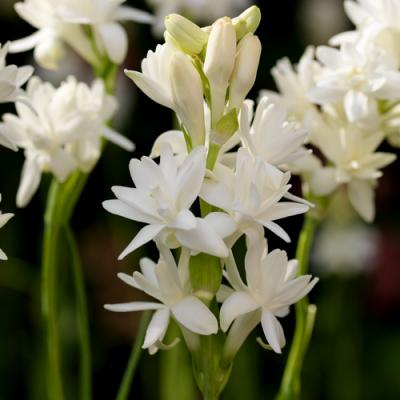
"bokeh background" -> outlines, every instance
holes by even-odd
[[[399,187],[400,165],[399,160],[384,171],[377,193],[377,218],[373,226],[366,226],[358,220],[340,195],[335,199],[328,222],[320,230],[313,250],[312,271],[322,279],[312,294],[312,301],[318,305],[318,315],[311,346],[305,361],[303,389],[305,399],[349,400],[400,399],[400,194]],[[116,314],[103,310],[103,303],[138,300],[139,294],[119,281],[116,277],[118,271],[133,272],[142,256],[156,257],[155,249],[150,245],[137,251],[120,263],[116,258],[140,227],[132,222],[106,213],[101,206],[102,201],[112,197],[111,185],[131,185],[127,166],[130,158],[148,154],[157,135],[171,128],[173,121],[170,111],[154,103],[136,89],[132,83],[121,74],[118,84],[118,95],[122,111],[115,120],[115,126],[134,141],[137,147],[133,156],[109,144],[90,178],[75,212],[73,223],[83,260],[89,300],[94,372],[94,399],[114,399],[134,339],[140,314]],[[44,356],[40,322],[40,259],[44,209],[49,178],[43,180],[39,191],[26,209],[16,209],[15,199],[24,155],[0,148],[0,191],[3,195],[2,210],[15,213],[15,217],[0,233],[1,248],[7,252],[10,261],[0,264],[0,400],[19,399],[44,400]],[[343,0],[259,0],[263,18],[258,33],[263,44],[263,53],[256,85],[250,97],[256,98],[261,88],[275,88],[269,71],[277,60],[286,56],[295,63],[308,44],[324,44],[330,36],[351,26],[343,13]],[[160,352],[155,357],[144,353],[131,392],[131,399],[172,400],[178,390],[189,400],[199,398],[190,374],[190,361],[182,345],[169,352]],[[272,399],[277,390],[287,353],[287,347],[282,356],[263,350],[254,340],[262,333],[256,331],[240,352],[223,399]],[[68,399],[77,399],[78,352],[70,266],[62,265],[59,322],[63,337],[64,368]],[[130,51],[125,66],[139,70],[141,58],[158,43],[150,28],[129,23],[127,27],[130,37]],[[22,37],[34,31],[29,25],[19,19],[13,9],[14,0],[0,0],[0,43]],[[56,83],[69,74],[77,74],[81,80],[91,81],[91,70],[71,54],[65,60],[59,73],[49,73],[36,67],[37,74]],[[301,216],[284,223],[295,243],[302,222]],[[21,65],[33,62],[31,54],[9,55],[8,62]],[[292,335],[294,323],[292,314],[282,322],[289,341]],[[271,247],[280,246],[294,256],[294,247],[271,237]],[[146,2],[133,0],[126,3],[145,9],[152,10]],[[13,106],[1,106],[0,113],[13,112]]]

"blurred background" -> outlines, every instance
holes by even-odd
[[[400,399],[400,230],[399,187],[400,165],[398,161],[384,171],[377,193],[377,217],[374,226],[367,226],[358,220],[340,194],[333,201],[330,217],[320,230],[314,246],[311,269],[321,280],[312,293],[312,301],[318,305],[317,320],[309,352],[305,361],[303,389],[305,400]],[[140,317],[139,313],[119,314],[105,311],[102,304],[136,300],[141,295],[117,279],[117,272],[133,272],[142,256],[156,257],[153,246],[146,246],[119,263],[116,258],[140,227],[132,222],[106,213],[101,206],[102,201],[112,197],[111,185],[131,185],[128,166],[131,155],[109,144],[91,176],[74,215],[73,223],[82,256],[89,300],[94,373],[94,399],[114,399],[129,355]],[[1,248],[7,252],[10,261],[0,264],[0,400],[18,399],[41,400],[45,398],[42,365],[44,356],[40,325],[39,283],[43,215],[49,178],[43,180],[40,190],[26,209],[16,209],[15,198],[24,154],[0,148],[0,191],[3,195],[2,211],[15,213],[15,217],[0,233]],[[263,44],[263,52],[257,82],[250,97],[256,98],[261,88],[275,88],[269,71],[277,60],[286,56],[293,62],[297,61],[308,44],[323,44],[334,34],[349,28],[349,23],[344,14],[342,0],[264,0],[259,2],[263,17],[258,33]],[[131,399],[174,400],[172,393],[182,392],[181,398],[194,399],[199,398],[190,374],[190,361],[183,345],[179,345],[174,350],[151,356],[144,352],[131,392]],[[288,348],[280,356],[262,349],[255,340],[261,333],[257,330],[240,352],[222,399],[272,399],[278,388]],[[154,103],[136,89],[132,82],[120,74],[117,95],[121,108],[114,126],[136,143],[135,157],[149,154],[153,142],[159,134],[171,128],[173,121],[170,111]],[[60,304],[60,329],[63,333],[63,359],[68,399],[77,399],[78,351],[74,309],[69,300]],[[158,43],[157,30],[129,23],[126,27],[130,36],[130,50],[125,67],[139,70],[141,58]],[[23,37],[32,32],[32,28],[18,17],[13,8],[14,0],[0,0],[0,43]],[[72,54],[65,59],[58,73],[50,73],[36,67],[36,74],[55,83],[61,82],[68,74],[76,74],[81,80],[92,81],[91,70]],[[72,298],[71,268],[62,264],[62,298]],[[302,221],[301,217],[292,217],[285,225],[295,243]],[[8,56],[8,62],[17,64],[34,63],[30,53]],[[151,11],[159,1],[132,1],[127,4]],[[293,313],[282,322],[290,343],[294,324]],[[271,247],[285,248],[293,257],[295,245],[287,246],[281,241],[271,238]],[[1,105],[0,113],[13,112],[13,105]],[[203,6],[199,18],[203,20],[210,15]],[[196,18],[196,13],[186,8],[185,12]],[[232,0],[238,10],[242,1]]]

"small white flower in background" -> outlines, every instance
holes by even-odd
[[[93,65],[99,65],[102,57],[106,56],[114,63],[121,64],[126,56],[128,44],[127,34],[118,21],[130,20],[143,23],[153,23],[153,17],[146,12],[122,5],[126,0],[61,0],[57,1],[49,0],[27,0],[16,3],[15,8],[20,17],[39,30],[26,38],[15,41],[11,44],[11,51],[18,52],[34,49],[37,62],[45,68],[56,69],[64,54],[64,43],[68,44],[82,57]],[[85,26],[91,28],[94,42],[94,47],[91,39],[85,30]]]
[[[316,80],[315,86],[308,93],[309,98],[316,103],[322,105],[336,103],[343,101],[345,113],[350,122],[356,122],[367,116],[371,108],[371,104],[378,100],[394,100],[399,99],[400,85],[400,73],[397,69],[396,63],[380,48],[349,43],[345,43],[338,49],[322,46],[318,47],[316,53],[317,59],[322,63],[324,67]]]
[[[183,14],[192,19],[198,23],[210,23],[218,18],[226,16],[235,16],[237,13],[242,11],[254,2],[250,0],[220,0],[216,1],[208,0],[147,0],[148,3],[154,8],[156,20],[154,26],[155,35],[162,36],[164,29],[164,19],[168,14],[175,13]]]
[[[221,328],[225,333],[234,321],[232,329],[237,332],[241,330],[250,331],[261,321],[262,327],[266,338],[269,344],[275,352],[280,353],[285,344],[285,338],[283,329],[277,317],[283,318],[289,314],[289,306],[295,303],[308,294],[317,282],[318,278],[312,278],[310,274],[296,277],[297,265],[297,260],[288,261],[286,252],[277,249],[268,254],[267,241],[261,236],[252,234],[247,241],[247,252],[245,258],[246,285],[241,278],[233,256],[226,261],[226,277],[235,291],[227,297],[223,303],[220,312],[220,320]],[[250,328],[248,317],[250,313],[254,314]]]
[[[373,220],[375,212],[374,199],[374,190],[378,178],[382,176],[380,169],[388,165],[396,159],[395,154],[375,151],[385,138],[380,132],[368,133],[353,124],[343,125],[342,121],[332,120],[326,124],[318,126],[318,134],[314,138],[315,143],[327,158],[331,165],[316,169],[312,174],[310,182],[312,192],[317,195],[328,195],[340,186],[346,184],[349,199],[354,208],[362,218],[369,222]]]
[[[204,179],[206,158],[206,149],[202,147],[196,147],[179,166],[170,146],[166,145],[161,149],[160,164],[158,165],[148,157],[144,157],[140,160],[134,158],[130,164],[130,173],[136,188],[122,187],[111,188],[118,199],[105,201],[103,205],[106,210],[114,214],[136,221],[149,224],[142,228],[132,241],[119,257],[121,259],[144,244],[152,240],[160,240],[170,248],[184,246],[195,252],[202,252],[219,257],[224,257],[228,256],[228,250],[222,238],[232,234],[236,227],[233,221],[224,213],[212,213],[203,219],[195,217],[190,208],[198,196]]]
[[[289,117],[307,128],[315,117],[317,112],[314,104],[308,99],[307,95],[309,91],[315,83],[315,79],[320,69],[320,65],[314,59],[315,49],[310,45],[304,53],[296,67],[293,66],[287,58],[280,60],[271,72],[279,93],[268,90],[262,90],[260,94],[262,99],[265,95],[274,103],[288,109]]]
[[[10,213],[5,213],[5,214],[0,211],[0,228],[1,228],[15,215]],[[7,257],[3,250],[0,249],[0,260],[7,260]],[[0,203],[2,199],[1,193],[0,196]]]
[[[200,196],[209,203],[229,213],[233,218],[242,232],[250,227],[262,225],[286,241],[291,241],[288,235],[278,224],[273,221],[295,215],[304,213],[310,209],[308,205],[296,202],[288,202],[280,201],[283,197],[293,198],[288,191],[292,187],[288,183],[291,176],[289,172],[284,173],[272,165],[267,163],[261,159],[253,159],[247,149],[242,148],[237,153],[236,166],[235,171],[221,164],[217,165],[209,178],[204,181]]]
[[[103,82],[97,79],[90,88],[85,83],[77,82],[75,77],[70,77],[57,88],[48,83],[43,83],[39,78],[35,77],[29,81],[26,93],[27,98],[33,108],[21,103],[16,103],[17,115],[9,114],[4,115],[0,130],[5,131],[18,147],[24,149],[26,158],[17,195],[17,205],[23,207],[28,203],[38,188],[42,172],[52,172],[60,182],[65,181],[72,172],[79,169],[87,173],[99,158],[101,151],[101,136],[105,137],[128,150],[133,150],[132,142],[108,128],[106,124],[115,112],[117,105],[115,99],[105,93]]]
[[[22,101],[26,101],[26,97],[24,92],[20,87],[25,84],[31,76],[33,72],[33,67],[29,66],[18,67],[15,65],[6,65],[6,58],[9,46],[9,42],[3,46],[0,45],[0,103]],[[0,145],[16,150],[16,147],[11,137],[4,131],[0,129]]]
[[[153,354],[160,348],[170,347],[162,343],[172,316],[178,323],[190,331],[200,335],[207,335],[216,334],[218,330],[218,321],[210,310],[196,297],[192,294],[189,279],[188,265],[190,256],[187,251],[183,250],[177,267],[171,251],[159,245],[161,255],[157,264],[148,259],[142,259],[140,265],[142,273],[134,271],[133,276],[122,273],[118,274],[119,278],[129,285],[144,292],[160,302],[134,302],[109,305],[105,305],[105,308],[112,311],[123,312],[150,310],[155,311],[147,329],[143,347]]]
[[[253,110],[254,102],[250,101],[246,101],[243,106],[240,115],[240,128],[239,133],[242,140],[243,146],[249,150],[253,157],[258,157],[269,163],[279,168],[289,164],[295,160],[305,156],[310,152],[303,147],[309,133],[304,129],[297,129],[295,122],[288,122],[288,114],[286,109],[276,104],[271,103],[268,97],[262,97],[257,107],[253,119]]]

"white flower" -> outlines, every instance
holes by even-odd
[[[235,291],[223,302],[220,312],[220,320],[221,328],[224,332],[228,330],[232,322],[236,320],[232,329],[237,332],[241,330],[248,330],[248,320],[242,318],[251,312],[254,316],[251,328],[261,321],[262,327],[266,338],[269,344],[275,352],[280,353],[285,344],[285,337],[281,324],[276,317],[285,317],[289,312],[289,306],[295,303],[308,294],[317,282],[318,278],[311,279],[311,275],[304,275],[296,278],[297,260],[288,261],[286,252],[278,249],[268,253],[266,240],[261,236],[257,236],[248,241],[248,248],[245,258],[246,284],[241,280],[233,255],[226,262],[226,276]]]
[[[260,224],[267,228],[286,241],[290,241],[288,234],[277,224],[273,221],[306,212],[310,206],[294,202],[285,202],[279,201],[284,197],[294,198],[288,192],[291,187],[288,183],[291,177],[289,172],[284,173],[275,167],[260,159],[253,159],[246,149],[242,148],[238,151],[235,171],[218,163],[210,179],[205,180],[200,195],[207,202],[231,214],[242,232],[250,226]]]
[[[14,214],[9,213],[3,214],[0,210],[0,228],[1,228],[12,218]],[[3,250],[0,249],[0,260],[7,260],[7,257]],[[0,193],[0,203],[2,198]]]
[[[190,331],[200,335],[207,335],[216,334],[218,330],[218,322],[212,312],[196,297],[192,294],[189,281],[188,263],[190,258],[187,252],[182,253],[178,267],[169,249],[159,247],[161,255],[157,264],[148,259],[142,259],[140,265],[142,273],[134,272],[132,276],[119,272],[118,277],[129,285],[144,292],[160,302],[135,302],[109,305],[105,305],[106,309],[119,312],[125,312],[147,310],[155,310],[146,332],[143,347],[153,354],[160,348],[166,347],[162,343],[168,327],[171,316],[181,325]]]
[[[249,0],[220,0],[216,1],[208,0],[148,0],[149,4],[154,7],[156,20],[154,26],[154,30],[156,34],[161,36],[164,31],[164,19],[168,14],[175,13],[185,13],[199,23],[210,23],[221,17],[227,16],[231,17],[250,6],[252,2]]]
[[[159,166],[151,158],[133,159],[130,164],[130,173],[136,188],[118,187],[111,188],[118,200],[108,200],[103,203],[104,208],[111,213],[130,219],[148,224],[142,228],[132,241],[119,257],[121,259],[144,244],[154,239],[160,240],[171,248],[182,246],[186,247],[196,252],[203,252],[219,257],[224,257],[228,256],[228,250],[222,238],[227,236],[233,232],[235,228],[233,221],[224,213],[212,213],[203,219],[195,217],[190,208],[199,194],[205,173],[206,149],[200,146],[194,149],[179,166],[170,146],[162,146]]]
[[[400,75],[393,60],[381,49],[369,46],[365,48],[351,43],[344,43],[339,50],[324,46],[318,47],[316,52],[317,58],[325,67],[316,80],[316,84],[308,93],[310,100],[322,105],[343,101],[346,114],[349,121],[354,122],[366,117],[371,107],[370,103],[380,99],[386,100],[399,98],[400,84]]]
[[[250,101],[245,101],[240,114],[240,128],[239,132],[242,140],[243,146],[247,148],[254,157],[258,157],[269,163],[278,167],[278,168],[288,164],[299,158],[303,157],[309,153],[302,145],[304,144],[308,135],[306,129],[296,129],[296,124],[293,122],[288,122],[288,117],[286,109],[279,105],[271,103],[268,97],[262,97],[257,107],[255,114],[253,119],[253,107],[254,103]]]
[[[63,45],[64,41],[94,66],[100,64],[99,54],[105,55],[113,62],[117,64],[122,63],[126,55],[128,43],[127,34],[118,22],[124,20],[131,20],[144,23],[153,23],[153,17],[147,13],[130,7],[123,6],[124,0],[27,0],[16,4],[15,8],[19,15],[33,26],[39,30],[33,34],[14,42],[11,47],[11,51],[18,52],[35,48],[35,56],[38,62],[45,68],[56,69],[64,54]],[[87,26],[92,29],[96,49],[94,50],[90,39],[82,27]]]
[[[107,120],[113,115],[116,109],[116,102],[113,97],[106,95],[102,80],[95,81],[91,87],[77,81],[74,77],[70,77],[57,88],[48,83],[42,83],[39,78],[34,77],[29,82],[26,95],[33,109],[21,103],[16,103],[17,115],[7,114],[3,117],[4,122],[1,127],[13,140],[18,147],[24,149],[26,158],[17,197],[17,204],[21,207],[26,205],[35,192],[40,182],[42,172],[52,172],[60,182],[65,181],[72,172],[78,168],[85,172],[89,171],[98,159],[101,152],[101,137],[103,136],[129,150],[133,149],[133,143],[106,127]]]
[[[314,170],[310,181],[311,189],[316,195],[326,195],[332,193],[338,186],[347,185],[348,195],[351,203],[360,216],[370,222],[374,217],[374,189],[377,179],[383,175],[380,169],[394,161],[396,157],[394,154],[375,151],[385,138],[380,132],[368,133],[353,124],[343,125],[343,121],[331,120],[324,125],[319,125],[318,134],[312,139],[330,163],[327,166]]]
[[[316,109],[312,102],[308,99],[307,94],[314,84],[316,75],[320,68],[319,64],[314,60],[314,55],[315,51],[313,47],[309,46],[302,56],[297,66],[293,67],[288,58],[280,60],[271,72],[279,93],[267,90],[261,90],[261,97],[267,96],[272,102],[286,108],[289,113],[289,117],[307,126],[316,114]]]

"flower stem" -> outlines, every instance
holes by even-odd
[[[149,311],[145,311],[142,316],[135,340],[133,345],[126,369],[117,394],[116,400],[127,400],[128,398],[131,386],[140,357],[143,348],[141,348],[148,324],[150,320],[151,312]]]
[[[88,311],[84,280],[82,267],[76,242],[72,231],[69,225],[65,225],[64,229],[69,248],[71,252],[71,256],[74,282],[76,299],[78,325],[79,333],[79,339],[81,354],[81,362],[80,366],[81,386],[80,390],[81,394],[81,400],[90,400],[92,396],[91,356],[89,328]]]
[[[302,365],[311,333],[315,315],[315,307],[309,307],[308,299],[306,296],[295,305],[296,315],[296,323],[294,335],[278,395],[276,400],[294,400],[300,398],[301,384],[301,375]],[[297,246],[296,257],[299,263],[298,275],[306,274],[308,270],[310,253],[314,234],[319,222],[313,215],[306,215]]]

